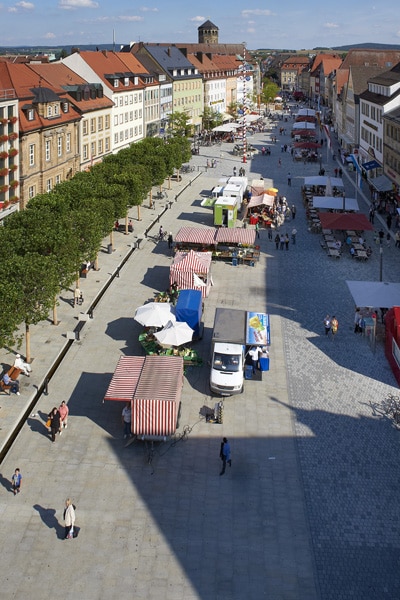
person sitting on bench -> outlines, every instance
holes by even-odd
[[[14,363],[14,367],[21,370],[24,374],[25,375],[29,377],[32,370],[31,366],[27,362],[23,361],[22,357],[18,354],[17,353]]]
[[[8,374],[9,373],[5,373],[3,376],[2,381],[6,389],[7,388],[14,393],[16,393],[16,395],[20,395],[19,388],[19,384],[18,380],[12,380]]]

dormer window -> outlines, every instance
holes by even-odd
[[[129,77],[125,77],[124,80],[124,86],[127,87],[128,87],[130,82]]]
[[[59,111],[59,106],[60,105],[56,104],[54,106],[54,113],[55,117],[57,115],[59,115],[60,109]]]
[[[113,82],[113,84],[114,88],[118,88],[119,86],[119,81],[118,79],[114,79]]]
[[[53,115],[53,109],[52,105],[48,105],[47,108],[47,117],[52,117]]]
[[[34,110],[32,109],[28,109],[27,114],[27,120],[29,121],[33,121],[34,119]]]

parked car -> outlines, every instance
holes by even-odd
[[[171,176],[171,180],[174,181],[180,182],[182,179],[182,177],[179,173],[179,175],[176,173]]]

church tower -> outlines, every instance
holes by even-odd
[[[198,43],[214,44],[218,44],[218,27],[211,22],[208,20],[198,27]]]

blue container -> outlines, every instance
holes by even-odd
[[[269,371],[269,361],[270,361],[269,357],[260,357],[259,362],[261,372],[262,371]]]
[[[253,369],[252,365],[245,365],[245,370],[244,375],[246,380],[251,380],[253,377]]]

